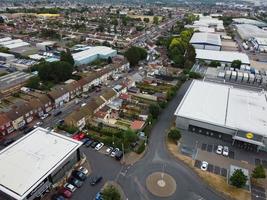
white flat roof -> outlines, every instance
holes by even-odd
[[[265,38],[255,37],[254,39],[256,40],[259,45],[267,46],[267,37]]]
[[[247,54],[234,51],[219,51],[209,50],[199,49],[195,49],[196,53],[196,58],[199,59],[208,60],[212,61],[213,60],[217,61],[226,62],[230,63],[235,60],[239,60],[243,63],[241,64],[250,64],[249,58],[247,55]]]
[[[208,44],[213,45],[220,46],[222,45],[220,35],[218,34],[209,33],[205,32],[198,32],[194,33],[190,41],[191,44]]]
[[[175,115],[220,126],[238,130],[249,131],[267,137],[267,92],[259,92],[246,90],[235,88],[231,86],[208,82],[194,80],[191,84],[186,94],[176,110]]]
[[[115,51],[117,51],[109,47],[103,46],[95,46],[97,47],[92,47],[89,49],[76,53],[72,54],[73,58],[77,61],[82,60],[95,55],[107,55],[113,53]]]
[[[39,127],[26,135],[1,151],[0,152],[0,190],[18,200],[24,199],[29,193],[61,164],[74,152],[81,146],[81,142],[72,139],[67,137],[47,130]]]

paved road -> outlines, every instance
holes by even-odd
[[[177,185],[177,189],[173,196],[165,199],[178,200],[200,200],[198,199],[207,200],[223,200],[223,198],[219,196],[212,191],[201,181],[199,177],[195,174],[186,166],[172,157],[168,152],[165,145],[165,132],[171,124],[174,118],[173,114],[177,106],[181,100],[188,87],[191,82],[186,82],[182,87],[177,95],[160,116],[159,121],[153,129],[148,143],[149,147],[144,157],[133,166],[121,166],[120,163],[107,156],[101,154],[91,149],[84,148],[83,151],[91,162],[93,174],[98,173],[102,175],[105,180],[115,180],[120,184],[129,200],[153,200],[162,199],[152,195],[146,190],[145,181],[147,176],[156,171],[162,171],[166,172],[175,178]],[[74,200],[93,199],[96,193],[101,189],[103,182],[102,184],[92,187],[87,184],[77,192],[75,193],[73,198]]]

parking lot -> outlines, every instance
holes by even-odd
[[[223,168],[220,167],[215,165],[209,164],[207,170],[208,172],[223,176],[223,177],[227,177],[227,171],[228,173],[227,169]],[[195,162],[194,166],[197,168],[201,169],[201,167],[202,161],[199,160],[195,160]]]
[[[215,145],[203,143],[201,145],[201,150],[205,151],[210,152],[216,153],[216,150],[218,146],[219,145]],[[233,150],[229,150],[229,154],[228,157],[232,159],[234,159],[234,152]]]

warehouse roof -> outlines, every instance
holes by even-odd
[[[267,46],[267,37],[265,38],[255,37],[254,39],[256,40],[259,45]]]
[[[194,33],[190,41],[191,44],[206,44],[220,46],[222,45],[220,36],[219,34],[215,34],[203,32],[197,32],[195,33]]]
[[[104,56],[112,53],[116,51],[111,48],[104,46],[95,46],[97,47],[92,47],[89,49],[76,53],[72,54],[75,61],[76,60],[82,60],[92,56],[99,55],[104,55]]]
[[[262,37],[266,38],[267,36],[267,31],[264,30],[254,25],[248,24],[238,24],[237,26],[236,24],[238,34],[239,34],[242,39],[248,39],[254,37]]]
[[[195,80],[191,84],[186,94],[175,112],[175,115],[204,122],[237,130],[248,131],[267,137],[267,102],[266,100],[267,96],[266,92],[259,92],[234,88],[232,86]]]
[[[249,58],[245,53],[241,53],[234,51],[218,51],[210,50],[196,49],[196,57],[197,59],[208,60],[212,61],[215,60],[215,61],[228,62],[230,63],[235,60],[239,60],[243,63],[241,64],[250,64]]]
[[[267,26],[267,24],[264,22],[256,20],[245,18],[233,18],[233,22],[239,24],[249,24],[259,26]]]
[[[39,127],[6,148],[0,151],[0,190],[12,197],[19,200],[23,199],[54,170],[58,167],[74,152],[81,146],[80,142],[72,139]]]

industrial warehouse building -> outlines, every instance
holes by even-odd
[[[216,51],[212,50],[196,49],[196,59],[199,60],[203,60],[207,62],[215,61],[219,61],[222,65],[226,64],[230,64],[235,60],[240,60],[243,65],[250,65],[250,61],[248,56],[244,53],[241,53],[233,51]]]
[[[112,48],[104,46],[95,46],[97,47],[92,47],[86,50],[76,53],[72,54],[73,58],[74,58],[75,64],[76,66],[88,64],[98,59],[108,59],[110,56],[111,58],[117,55],[117,51],[112,49]]]
[[[267,37],[265,38],[263,38],[255,37],[251,39],[252,44],[254,45],[255,49],[260,51],[262,52],[266,51],[264,52],[267,52]]]
[[[239,25],[235,25],[237,29],[237,31],[242,40],[247,40],[254,37],[267,38],[267,31],[266,31],[262,29],[257,26],[249,24],[237,24]]]
[[[79,147],[83,144],[80,142],[72,139],[39,127],[26,135],[1,151],[0,152],[0,199],[11,200],[32,200],[42,196],[50,188],[52,184],[56,182],[64,176],[66,172],[72,168],[80,159],[80,154]]]
[[[1,38],[0,41],[0,46],[10,49],[13,49],[21,47],[26,47],[30,46],[30,44],[20,39],[12,39],[8,37],[4,38]]]
[[[194,33],[190,41],[190,45],[191,44],[197,49],[202,49],[213,50],[220,51],[222,46],[222,44],[221,39],[219,34],[215,34],[202,32],[197,32],[195,33]]]
[[[176,127],[193,132],[221,139],[230,142],[234,145],[245,144],[250,146],[254,150],[262,150],[267,151],[267,93],[264,91],[259,92],[233,88],[232,86],[195,80],[191,84],[188,90],[177,108],[175,112],[176,117]]]
[[[0,61],[10,61],[15,59],[15,56],[12,54],[4,53],[0,52]]]

